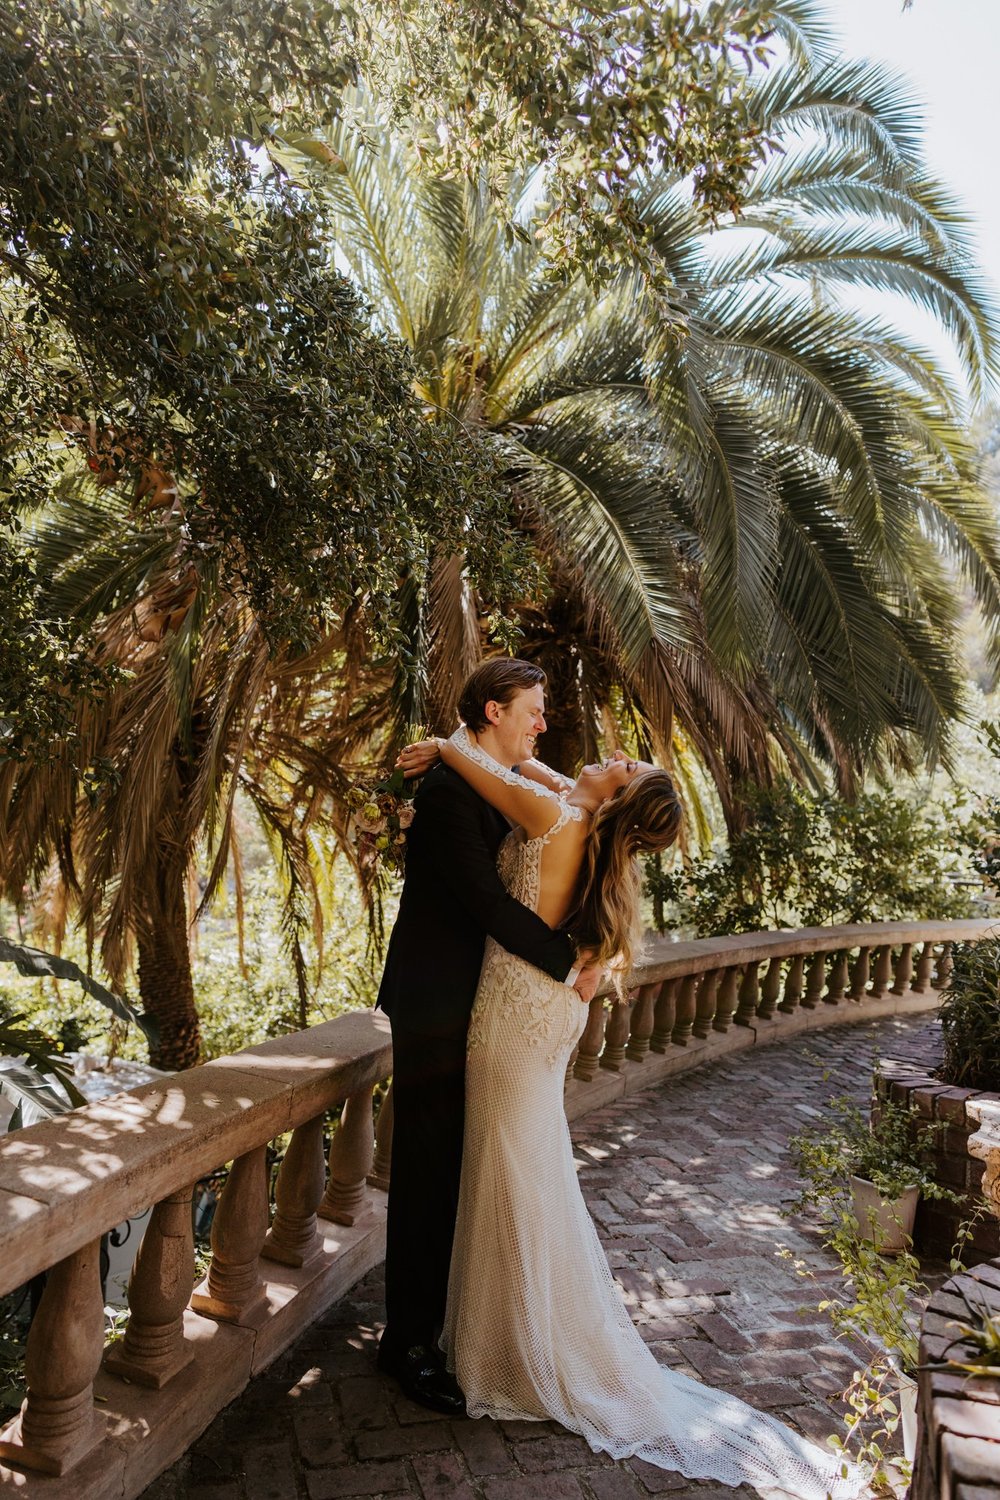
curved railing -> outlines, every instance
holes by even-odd
[[[0,1434],[0,1485],[25,1483],[6,1464],[31,1473],[36,1493],[58,1497],[135,1496],[182,1452],[247,1382],[382,1256],[392,1114],[391,1091],[381,1107],[377,1140],[373,1133],[372,1088],[391,1072],[391,1042],[384,1018],[364,1011],[262,1045],[0,1139],[0,1294],[46,1270],[48,1280],[28,1340],[28,1396],[16,1421]],[[985,938],[993,925],[981,922],[902,923],[761,933],[680,943],[658,940],[632,976],[631,1001],[609,1008],[596,998],[567,1078],[567,1112],[572,1116],[704,1058],[767,1041],[803,1028],[933,1004],[949,973],[951,944]],[[154,1203],[132,1272],[127,1331],[105,1352],[99,1264],[100,1235]],[[233,1164],[214,1219],[208,1274],[193,1291],[195,1264],[191,1217],[192,1183],[229,1161]],[[273,1216],[268,1202],[267,1143],[288,1131],[292,1133],[276,1180]],[[343,1105],[325,1161],[325,1117]]]

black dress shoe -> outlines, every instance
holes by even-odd
[[[415,1345],[402,1352],[384,1347],[384,1341],[379,1347],[377,1358],[378,1368],[395,1378],[406,1395],[413,1401],[430,1409],[455,1417],[465,1416],[465,1402],[463,1394],[455,1379],[444,1367],[440,1354],[424,1345]]]

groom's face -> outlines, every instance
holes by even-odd
[[[544,691],[540,684],[517,691],[507,704],[491,703],[486,704],[486,714],[494,729],[495,746],[502,754],[502,761],[510,767],[532,758],[535,753],[537,737],[545,732],[546,724],[544,713]]]

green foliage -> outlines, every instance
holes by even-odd
[[[968,1323],[956,1323],[959,1337],[953,1342],[967,1346],[961,1352],[964,1357],[949,1356],[944,1362],[944,1367],[959,1370],[970,1376],[1000,1378],[1000,1315],[992,1313],[985,1302],[973,1302],[962,1290],[961,1295],[968,1311]]]
[[[301,129],[307,110],[327,119],[352,70],[346,47],[317,46],[317,27],[336,14],[328,4],[290,4],[281,21],[263,0],[218,4],[182,0],[151,6],[57,0],[44,7],[6,0],[0,8],[0,133],[16,144],[0,165],[0,304],[7,352],[0,369],[5,426],[0,448],[0,524],[45,505],[66,486],[121,487],[138,514],[183,523],[172,564],[215,568],[226,588],[248,599],[272,647],[301,649],[345,610],[362,601],[388,641],[400,568],[422,556],[429,533],[446,542],[475,529],[487,573],[493,555],[510,565],[505,494],[495,457],[476,438],[427,417],[415,401],[406,350],[373,331],[359,294],[333,267],[320,216],[262,151],[275,129]],[[21,588],[0,601],[1,635],[13,650],[2,698],[9,751],[17,752],[60,719],[38,696],[46,679],[58,699],[87,619],[65,626],[39,601],[5,534],[6,570],[19,570]],[[17,629],[26,616],[53,622],[39,660]],[[24,716],[14,689],[33,665],[38,687]]]
[[[978,944],[957,945],[953,952],[954,966],[939,1011],[944,1047],[941,1075],[946,1082],[961,1087],[1000,1093],[1000,938],[990,938]]]
[[[933,1140],[942,1125],[922,1123],[917,1112],[894,1100],[880,1098],[873,1118],[869,1120],[852,1098],[844,1095],[831,1100],[832,1118],[799,1133],[789,1143],[806,1185],[795,1202],[794,1208],[813,1207],[819,1212],[821,1222],[839,1235],[844,1231],[845,1210],[850,1198],[850,1177],[859,1176],[873,1183],[882,1198],[891,1202],[916,1185],[929,1198],[951,1198],[955,1195],[935,1181],[933,1173]]]
[[[829,794],[817,795],[785,780],[768,789],[747,789],[748,825],[732,835],[726,850],[668,870],[647,866],[647,892],[662,907],[664,928],[692,929],[698,937],[768,928],[810,926],[922,917],[926,919],[956,917],[966,913],[969,901],[947,878],[958,862],[940,808],[923,808],[893,792],[862,793],[853,803]]]

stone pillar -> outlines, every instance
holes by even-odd
[[[717,996],[722,970],[712,969],[702,974],[697,987],[695,997],[695,1017],[692,1030],[693,1035],[700,1039],[707,1039],[711,1034],[717,1011]]]
[[[870,974],[870,965],[869,961],[870,949],[866,947],[862,947],[851,969],[850,978],[851,982],[848,994],[848,998],[856,1002],[862,1002],[866,997]]]
[[[820,952],[813,955],[809,964],[806,976],[805,991],[801,998],[801,1006],[810,1010],[817,1007],[825,986],[825,954]]]
[[[823,997],[824,1003],[837,1006],[845,997],[846,992],[850,979],[848,950],[837,951],[830,965],[826,992]]]
[[[737,1008],[733,1019],[735,1024],[745,1027],[751,1026],[756,1017],[759,994],[758,974],[759,962],[751,960],[747,965],[739,988]]]
[[[369,1185],[387,1192],[390,1181],[391,1155],[394,1115],[393,1090],[391,1082],[381,1104],[375,1135],[375,1148],[372,1169],[367,1178]]]
[[[283,1264],[299,1267],[315,1257],[323,1247],[317,1228],[317,1209],[324,1190],[325,1166],[323,1147],[323,1116],[319,1115],[293,1130],[284,1158],[281,1163],[275,1185],[275,1214],[261,1251],[262,1257]]]
[[[367,1205],[366,1179],[372,1165],[375,1144],[373,1126],[372,1091],[368,1089],[349,1097],[343,1108],[340,1124],[332,1138],[329,1155],[329,1177],[325,1193],[318,1209],[320,1217],[342,1225],[352,1226]]]
[[[912,959],[912,945],[907,943],[902,946],[900,954],[896,962],[894,972],[894,980],[890,993],[901,996],[908,991],[913,970]]]
[[[758,1008],[758,1016],[762,1019],[771,1019],[774,1015],[777,1005],[781,984],[781,972],[784,959],[779,956],[771,959],[768,965],[761,988],[761,999]]]
[[[606,1012],[603,998],[595,997],[590,1003],[587,1023],[580,1040],[578,1056],[574,1069],[574,1077],[582,1081],[590,1081],[596,1076],[603,1042],[606,1019]]]
[[[696,991],[699,975],[693,974],[686,976],[682,979],[676,1000],[674,1026],[671,1039],[674,1045],[686,1046],[692,1034],[696,1010]]]
[[[676,999],[680,984],[679,979],[671,979],[664,982],[654,1008],[654,1026],[650,1041],[651,1050],[660,1054],[665,1053],[670,1045],[675,1020],[676,1006]]]
[[[101,1362],[104,1338],[104,1313],[100,1274],[100,1240],[94,1240],[52,1268],[28,1335],[26,1353],[26,1397],[19,1415],[0,1434],[0,1457],[32,1470],[56,1476],[69,1472],[105,1438],[105,1424],[95,1411],[92,1384]]]
[[[207,1276],[191,1297],[191,1305],[197,1312],[220,1321],[242,1324],[251,1320],[264,1300],[264,1289],[259,1272],[259,1258],[268,1226],[268,1193],[266,1144],[234,1160],[214,1216],[211,1231],[212,1259]]]
[[[742,970],[738,966],[729,968],[723,971],[716,998],[716,1012],[713,1022],[713,1030],[720,1033],[726,1033],[731,1026],[736,1008]]]
[[[192,1213],[193,1188],[187,1188],[156,1204],[136,1255],[128,1285],[130,1319],[124,1336],[105,1355],[104,1368],[137,1384],[159,1389],[189,1364],[194,1354],[183,1335],[184,1313],[192,1294],[195,1264]]]
[[[926,941],[922,946],[917,962],[915,976],[911,982],[911,988],[914,993],[926,993],[931,988],[935,957],[933,941]]]
[[[624,1065],[630,1026],[631,1006],[630,1000],[614,1003],[607,1025],[605,1044],[599,1065],[602,1068],[619,1072]]]
[[[655,1003],[661,990],[661,983],[641,986],[632,1012],[630,1033],[626,1054],[631,1061],[643,1062],[649,1053],[651,1038],[654,1026]]]
[[[970,1098],[965,1101],[966,1115],[979,1123],[979,1128],[968,1137],[967,1148],[970,1155],[984,1162],[985,1168],[982,1191],[994,1215],[1000,1219],[1000,1104],[992,1100]]]
[[[785,1014],[792,1014],[799,1006],[803,991],[803,978],[805,962],[805,954],[797,954],[792,957],[785,980],[782,999],[777,1008]]]
[[[893,955],[891,945],[883,945],[877,949],[870,993],[873,998],[882,998],[889,992],[889,982],[892,972]]]
[[[937,961],[933,982],[933,988],[942,989],[947,987],[949,976],[953,967],[952,946],[949,942],[942,945],[942,951]]]

